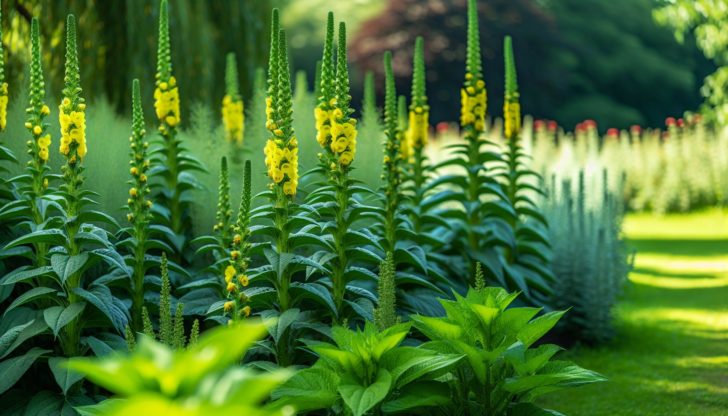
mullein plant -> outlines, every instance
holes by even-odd
[[[246,161],[244,169],[243,190],[237,217],[235,222],[231,229],[232,233],[228,262],[223,272],[223,276],[227,298],[223,305],[224,314],[230,318],[229,323],[240,319],[249,317],[251,313],[251,308],[249,304],[249,299],[245,292],[249,284],[248,270],[251,259],[250,225],[251,215],[251,161]]]
[[[222,119],[226,141],[238,146],[242,146],[244,137],[244,123],[245,121],[243,100],[239,90],[238,72],[236,56],[233,52],[227,55],[225,76],[226,92],[222,102]]]
[[[61,406],[71,398],[77,398],[83,394],[78,385],[80,379],[67,376],[66,370],[61,366],[62,358],[83,355],[90,351],[99,352],[116,344],[121,338],[112,332],[121,333],[128,322],[127,305],[112,293],[108,282],[130,278],[131,274],[109,238],[111,232],[93,224],[117,225],[104,213],[88,210],[87,206],[94,203],[83,188],[83,161],[86,155],[84,103],[81,92],[76,43],[75,18],[69,15],[67,22],[65,85],[59,111],[61,134],[59,150],[65,161],[62,167],[62,183],[51,199],[47,188],[50,137],[43,119],[51,111],[43,102],[44,94],[40,59],[38,22],[35,18],[32,24],[31,101],[28,109],[30,129],[36,139],[29,142],[30,152],[29,175],[20,178],[31,184],[19,189],[33,202],[25,210],[23,223],[17,230],[26,232],[5,246],[5,252],[30,254],[27,245],[36,247],[34,264],[20,267],[2,277],[0,285],[14,287],[19,294],[5,309],[0,327],[8,329],[0,337],[9,340],[21,340],[3,349],[0,365],[4,369],[1,394],[17,383],[41,356],[45,356],[62,395],[50,395],[48,406]],[[33,392],[41,388],[36,378],[20,389],[24,392]],[[14,350],[28,339],[33,339],[34,348],[24,349],[20,356]],[[98,265],[100,259],[112,266],[111,270]],[[27,403],[30,409],[38,404],[31,400]],[[102,272],[102,277],[92,276],[90,272]],[[16,392],[19,401],[24,396]],[[92,332],[94,336],[81,336]],[[31,230],[22,230],[29,225]]]
[[[34,18],[31,23],[31,43],[30,94],[29,106],[26,110],[27,118],[24,126],[29,130],[31,137],[27,142],[30,159],[27,163],[28,176],[22,178],[27,182],[20,189],[26,197],[30,207],[32,222],[35,225],[33,231],[42,229],[46,220],[48,204],[43,199],[48,192],[50,167],[47,166],[50,156],[51,135],[48,131],[48,125],[44,120],[50,113],[50,108],[45,103],[45,83],[42,70],[41,59],[39,24],[38,19]],[[47,244],[39,241],[35,246],[35,265],[44,267],[47,263]]]
[[[149,145],[145,139],[146,135],[139,80],[135,79],[132,84],[132,133],[130,137],[130,178],[128,182],[131,186],[129,191],[127,219],[131,225],[129,232],[133,259],[132,300],[131,314],[133,328],[138,331],[142,329],[142,308],[144,307],[145,279],[148,268],[147,263],[147,252],[155,242],[151,237],[149,230],[151,215],[152,202],[149,198],[150,189],[149,180],[150,161],[147,153]]]
[[[193,170],[204,171],[202,164],[187,153],[178,134],[181,120],[179,90],[172,68],[168,11],[168,0],[161,0],[160,7],[157,67],[154,97],[155,101],[154,106],[159,125],[159,130],[163,145],[155,154],[156,165],[153,170],[155,175],[163,179],[163,184],[158,184],[160,188],[155,197],[160,203],[155,205],[155,212],[160,222],[169,228],[168,242],[174,248],[173,259],[178,262],[182,261],[187,247],[190,230],[190,199],[188,193],[196,186],[196,182],[191,174]]]
[[[331,294],[335,308],[334,320],[339,322],[350,317],[344,311],[345,306],[354,311],[372,311],[372,304],[363,299],[346,300],[346,292],[366,293],[371,300],[375,298],[371,293],[351,284],[363,276],[375,281],[375,276],[365,272],[359,267],[354,267],[354,258],[362,251],[366,251],[369,258],[377,256],[371,249],[381,249],[374,236],[356,228],[353,224],[365,213],[372,213],[373,209],[360,202],[364,199],[357,190],[356,181],[351,177],[352,163],[356,155],[357,136],[356,119],[351,116],[349,85],[346,44],[346,27],[343,22],[339,24],[337,50],[334,58],[334,15],[329,11],[321,68],[318,103],[314,111],[317,133],[316,140],[323,149],[319,156],[319,166],[326,179],[306,200],[320,214],[325,241],[322,245],[324,249],[315,254],[314,258],[321,259],[330,272],[331,284]],[[352,246],[351,241],[358,241],[357,247]],[[371,318],[370,314],[365,312],[363,318]]]
[[[213,226],[213,230],[217,235],[220,247],[223,252],[231,245],[231,219],[233,215],[230,200],[230,195],[229,174],[227,158],[223,156],[221,159],[221,164],[219,177],[218,194],[218,200],[215,225]]]
[[[537,203],[538,197],[544,195],[539,186],[541,180],[540,176],[528,167],[529,159],[521,143],[521,115],[515,62],[511,37],[507,36],[504,41],[505,90],[503,114],[506,148],[504,153],[505,163],[502,172],[498,175],[502,180],[507,198],[517,215],[508,219],[508,223],[515,238],[504,250],[507,261],[505,272],[509,280],[516,283],[519,290],[532,301],[539,304],[546,304],[552,292],[555,277],[550,268],[551,260],[551,248],[547,220],[540,211]]]
[[[402,157],[400,140],[402,136],[398,123],[397,99],[392,68],[392,55],[388,50],[384,55],[385,77],[384,129],[385,139],[382,177],[384,189],[384,227],[383,234],[386,252],[394,252],[398,225],[398,208],[401,201],[400,189],[402,182]]]
[[[476,0],[468,0],[467,52],[465,81],[461,91],[461,126],[465,142],[450,146],[453,156],[436,167],[455,167],[465,173],[461,175],[445,175],[435,180],[430,186],[437,187],[443,185],[450,187],[442,193],[441,201],[461,208],[442,211],[442,216],[450,219],[451,227],[458,237],[453,243],[454,253],[463,253],[466,270],[460,273],[465,276],[473,276],[477,262],[481,263],[487,278],[503,287],[509,287],[503,269],[506,263],[501,245],[510,243],[514,237],[507,222],[516,215],[509,204],[501,186],[490,171],[489,165],[503,163],[496,145],[485,140],[483,134],[486,128],[485,118],[487,101],[481,61],[477,8]]]
[[[280,264],[281,257],[291,256],[291,249],[289,241],[290,231],[289,219],[292,209],[292,202],[296,194],[298,185],[298,142],[292,127],[292,95],[286,38],[284,31],[279,29],[278,11],[274,10],[272,26],[272,33],[269,69],[269,87],[266,101],[267,125],[270,135],[264,149],[265,163],[270,181],[269,194],[273,208],[273,222],[277,231],[274,243],[275,253],[270,253],[278,260],[270,262]],[[277,271],[274,285],[278,295],[278,308],[283,312],[291,307],[290,285],[291,286],[291,268],[285,263]]]
[[[195,344],[199,335],[200,328],[198,320],[194,320],[191,329],[189,339],[185,333],[183,311],[184,313],[184,306],[181,302],[177,302],[172,315],[171,292],[171,284],[168,269],[168,262],[165,254],[163,254],[160,267],[161,275],[161,283],[159,295],[159,319],[158,332],[155,332],[153,324],[148,310],[146,306],[142,306],[142,325],[141,329],[134,331],[130,326],[126,326],[125,331],[126,340],[129,351],[133,351],[136,346],[136,333],[142,333],[149,338],[157,340],[163,344],[175,349],[182,349]]]

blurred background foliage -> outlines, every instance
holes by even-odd
[[[519,66],[524,111],[538,118],[553,119],[570,129],[587,116],[597,121],[601,131],[609,127],[627,128],[631,125],[659,126],[665,118],[698,108],[706,95],[707,109],[725,108],[728,70],[721,66],[726,64],[726,0],[483,0],[479,2],[485,71],[492,114],[500,114],[502,91],[502,37],[508,33],[513,37]],[[242,92],[249,106],[255,69],[266,65],[268,41],[267,26],[271,7],[282,7],[284,24],[289,33],[293,67],[306,73],[308,85],[313,85],[315,63],[320,58],[326,11],[331,10],[350,27],[354,104],[360,102],[364,71],[374,70],[378,86],[382,86],[382,52],[392,49],[399,92],[407,91],[414,40],[419,34],[425,38],[432,123],[456,120],[465,51],[465,0],[245,0],[229,1],[171,0],[170,12],[174,62],[185,104],[200,103],[216,112],[223,93],[224,56],[229,50],[238,53]],[[51,92],[59,92],[62,79],[62,31],[65,14],[72,12],[78,15],[84,88],[93,96],[106,96],[119,111],[127,111],[130,80],[138,76],[149,95],[155,69],[158,2],[147,0],[4,0],[2,4],[4,33],[2,39],[7,47],[11,93],[23,78],[28,57],[27,41],[30,16],[41,17],[45,65]]]

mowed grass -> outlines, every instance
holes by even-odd
[[[615,311],[618,334],[611,344],[596,348],[580,347],[567,354],[568,358],[587,368],[597,371],[608,377],[609,381],[551,395],[543,400],[544,404],[567,415],[578,416],[620,415],[659,416],[673,415],[698,416],[728,415],[728,213],[715,210],[696,214],[657,217],[643,214],[630,216],[625,220],[624,230],[631,248],[637,251],[635,266],[622,301]]]

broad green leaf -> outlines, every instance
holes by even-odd
[[[396,399],[387,401],[382,405],[381,409],[384,413],[389,414],[405,413],[410,414],[416,409],[433,406],[445,406],[453,400],[447,384],[434,381],[423,381],[408,385],[405,389],[402,390]]]
[[[517,338],[527,347],[531,346],[535,342],[551,330],[565,313],[564,311],[553,311],[545,314],[531,321],[518,332]]]
[[[36,321],[34,320],[29,321],[29,322],[19,325],[13,327],[6,331],[0,338],[0,356],[6,355],[9,349],[15,342],[23,331],[30,326]]]
[[[390,374],[385,370],[380,369],[376,380],[370,386],[363,386],[356,384],[343,384],[339,385],[338,390],[343,400],[354,416],[361,416],[385,399],[390,390],[392,381]]]
[[[50,293],[55,293],[56,289],[49,288],[43,287],[36,287],[24,293],[15,299],[5,311],[5,314],[17,307],[29,302],[39,299],[43,297],[49,296]]]
[[[53,272],[52,267],[48,266],[30,269],[29,267],[25,266],[13,271],[4,276],[0,281],[0,285],[9,285],[25,281],[31,279],[35,277],[42,276]]]
[[[323,409],[327,409],[333,406],[338,399],[337,387],[339,383],[339,378],[333,370],[319,366],[316,366],[299,371],[280,387],[273,391],[271,397],[275,400],[279,400],[281,405],[292,405],[299,411],[303,411]]]
[[[0,374],[3,374],[0,378],[0,394],[2,394],[14,385],[40,356],[52,351],[38,348],[33,348],[23,355],[18,357],[11,358],[0,362]]]
[[[68,369],[65,365],[61,365],[67,360],[65,358],[53,357],[48,360],[49,366],[57,383],[61,388],[64,395],[66,395],[68,391],[74,384],[83,379],[83,375]]]
[[[85,307],[85,302],[79,302],[71,304],[67,307],[57,306],[51,307],[43,311],[45,321],[53,332],[55,337],[57,337],[61,330],[63,328],[83,311]]]
[[[70,256],[63,254],[55,254],[51,256],[51,265],[56,274],[60,277],[62,283],[65,283],[69,277],[78,272],[85,266],[89,258],[88,253],[85,252],[78,255]]]
[[[6,250],[20,245],[44,243],[54,245],[63,245],[66,240],[65,234],[62,230],[53,228],[55,229],[39,230],[26,234],[8,243],[4,248]]]

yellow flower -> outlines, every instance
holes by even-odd
[[[521,127],[520,104],[516,102],[506,100],[504,104],[504,131],[505,137],[509,139],[519,134]]]
[[[244,121],[243,100],[234,101],[231,96],[227,95],[223,98],[222,114],[223,124],[225,128],[226,139],[230,142],[242,143],[243,139]]]
[[[248,286],[249,282],[249,279],[247,275],[243,274],[238,276],[238,280],[240,284],[244,287]]]
[[[236,272],[235,268],[231,265],[228,265],[225,270],[224,273],[225,282],[228,283],[232,282],[233,277],[235,276]]]
[[[137,188],[133,187],[129,190],[129,193],[132,198],[136,198],[138,194],[138,192]]]
[[[50,110],[48,106],[47,105],[43,105],[41,109],[41,114],[46,115],[50,114]]]
[[[246,306],[242,308],[242,311],[244,315],[246,318],[250,316],[251,310],[250,306],[246,305]]]
[[[224,303],[224,311],[226,312],[230,312],[233,310],[234,306],[234,302],[232,301],[228,301]]]
[[[34,126],[33,129],[33,134],[37,136],[41,134],[42,133],[42,129],[41,126]]]
[[[234,283],[230,282],[229,284],[228,282],[226,289],[228,292],[232,292],[236,290],[237,288],[237,287]]]

